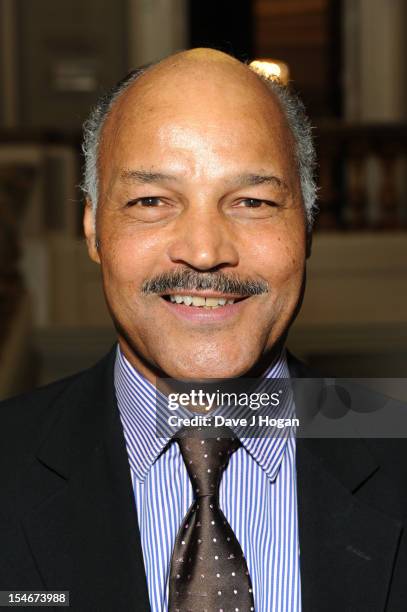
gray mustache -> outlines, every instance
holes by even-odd
[[[232,273],[227,275],[218,272],[214,273],[202,273],[191,270],[184,270],[171,273],[163,273],[151,279],[144,281],[141,290],[143,294],[162,294],[168,291],[181,290],[211,290],[215,292],[249,296],[258,295],[269,292],[269,287],[267,282],[250,279],[241,279]]]

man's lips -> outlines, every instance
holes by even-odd
[[[162,302],[169,311],[176,316],[181,319],[194,322],[205,323],[218,322],[226,320],[238,314],[250,296],[226,294],[215,292],[209,290],[199,291],[178,290],[173,292],[161,295]]]
[[[236,302],[245,299],[250,296],[249,295],[216,292],[211,290],[201,290],[197,291],[191,290],[180,290],[171,291],[161,294],[162,298],[171,300],[172,298],[176,298],[177,296],[186,297],[198,298],[213,299],[223,300]]]

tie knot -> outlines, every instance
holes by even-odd
[[[224,427],[215,429],[210,427],[188,427],[179,431],[175,437],[178,443],[189,475],[196,498],[211,495],[218,496],[218,489],[222,474],[228,463],[231,455],[240,446],[240,442],[231,429]]]

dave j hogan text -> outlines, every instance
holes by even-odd
[[[299,418],[276,418],[266,415],[253,414],[250,419],[244,418],[234,418],[217,415],[212,417],[203,415],[199,415],[189,418],[182,418],[172,414],[168,419],[168,424],[172,427],[176,428],[185,427],[268,427],[280,428],[289,427],[299,427],[300,423]]]

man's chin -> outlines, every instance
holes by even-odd
[[[252,361],[240,360],[233,360],[229,361],[219,356],[218,360],[208,360],[206,363],[201,360],[195,361],[189,360],[189,363],[182,363],[182,360],[174,361],[170,363],[161,361],[160,368],[165,373],[164,376],[178,379],[191,380],[221,379],[230,378],[235,378],[243,375],[250,370],[253,365]]]

